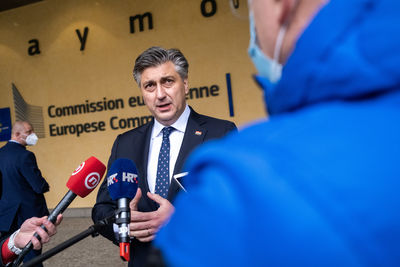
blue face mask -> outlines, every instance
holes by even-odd
[[[280,50],[282,45],[283,38],[286,32],[286,27],[282,26],[279,32],[275,46],[274,59],[270,58],[262,52],[257,43],[256,29],[255,28],[254,17],[251,12],[249,16],[250,24],[250,42],[248,50],[248,53],[260,76],[267,78],[272,84],[279,82],[282,74],[282,66],[278,60],[280,54]]]

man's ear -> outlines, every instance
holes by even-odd
[[[291,15],[297,4],[298,0],[276,0],[281,2],[281,12],[279,17],[279,21],[281,25],[282,25],[287,22],[290,18]]]
[[[188,83],[188,79],[187,78],[183,80],[184,85],[185,89],[185,94],[186,96],[189,92]]]

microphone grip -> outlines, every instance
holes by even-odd
[[[130,216],[129,199],[127,198],[120,198],[122,199],[118,199],[118,209],[116,212],[116,224],[118,224],[119,228],[119,234],[120,242],[130,242],[129,231]]]
[[[75,198],[77,195],[71,191],[69,190],[65,195],[63,198],[49,216],[47,220],[53,223],[53,224],[56,222],[57,216],[63,212]],[[33,248],[33,246],[32,241],[29,241],[25,247],[24,247],[16,260],[14,261],[13,266],[19,266],[22,262],[24,258]],[[41,239],[39,235],[35,232],[33,236],[37,238],[40,242]],[[45,230],[47,233],[47,230],[44,225],[41,225],[41,228]]]
[[[69,190],[63,198],[52,212],[48,217],[48,221],[52,222],[53,224],[56,222],[57,218],[58,215],[65,211],[65,210],[75,198],[77,195],[71,191]],[[41,240],[41,239],[39,235],[35,232],[34,235],[40,242]],[[47,233],[47,230],[44,225],[41,225],[41,228],[45,230]]]
[[[130,243],[129,230],[130,216],[129,199],[127,198],[121,198],[117,200],[118,204],[118,209],[116,212],[116,219],[115,223],[118,224],[119,228],[119,235],[120,255],[121,259],[125,261],[129,261],[130,257]]]
[[[49,216],[48,219],[48,221],[52,222],[53,224],[56,222],[57,218],[58,215],[65,211],[65,210],[75,198],[77,195],[70,190],[65,194],[65,195],[63,198]]]

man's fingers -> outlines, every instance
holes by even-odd
[[[41,243],[36,237],[32,237],[31,241],[34,249],[37,250],[41,248]]]
[[[162,204],[165,200],[165,199],[157,194],[153,194],[149,192],[147,194],[148,197],[157,203],[161,206]]]
[[[147,229],[151,228],[155,228],[154,222],[150,220],[145,220],[147,221],[139,222],[131,222],[129,226],[130,226],[130,230],[134,231]]]
[[[131,222],[135,223],[136,222],[143,222],[152,220],[155,216],[154,212],[147,212],[131,211]]]
[[[142,194],[141,193],[140,187],[139,189],[138,187],[135,197],[131,200],[129,205],[131,210],[133,211],[137,211],[137,206]]]
[[[155,239],[155,235],[152,235],[147,237],[141,238],[136,238],[141,242],[149,242],[154,240]]]
[[[131,231],[131,234],[137,238],[142,238],[151,236],[153,231],[150,229],[142,229],[144,230]]]
[[[155,234],[157,231],[151,228],[147,229],[146,229],[135,231],[130,231],[130,236],[134,236],[137,239],[142,242],[148,242],[152,241],[155,237]]]
[[[63,218],[61,214],[59,214],[56,221],[55,225],[49,221],[48,222],[48,217],[46,216],[39,218],[33,218],[34,224],[41,225],[42,225],[46,228],[44,229],[40,226],[35,227],[35,232],[39,235],[40,239],[40,242],[36,237],[32,237],[31,241],[34,246],[35,249],[40,249],[42,244],[45,243],[49,242],[51,236],[52,236],[57,233],[56,226],[57,225],[61,224],[62,218]]]
[[[38,226],[35,228],[35,232],[40,236],[42,244],[43,243],[45,243],[49,241],[49,236],[47,232],[42,227]]]
[[[149,192],[146,194],[149,198],[159,204],[160,208],[156,211],[150,212],[141,212],[137,211],[137,204],[141,196],[141,193],[138,188],[138,191],[134,199],[130,202],[131,216],[131,221],[129,229],[130,231],[130,235],[142,242],[149,242],[155,239],[156,234],[160,226],[167,220],[174,209],[170,202],[157,194],[153,194]]]
[[[55,223],[56,227],[57,226],[61,223],[63,219],[63,215],[61,214],[60,213],[57,217],[57,219]]]
[[[52,222],[46,220],[43,224],[45,227],[49,236],[51,236],[55,234],[56,234],[57,230],[56,232],[56,228],[55,225],[51,223]]]
[[[28,220],[25,221],[31,225],[38,226],[36,225],[44,224],[42,223],[46,221],[48,216],[44,216],[40,218],[36,217],[33,217]]]

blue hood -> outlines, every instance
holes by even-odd
[[[331,0],[328,4],[319,12],[299,39],[293,52],[283,69],[282,80],[276,85],[272,85],[263,77],[256,77],[257,82],[263,87],[268,113],[272,115],[294,110],[321,102],[343,100],[348,101],[400,88],[400,53],[394,54],[390,52],[400,50],[400,1],[394,0]]]

